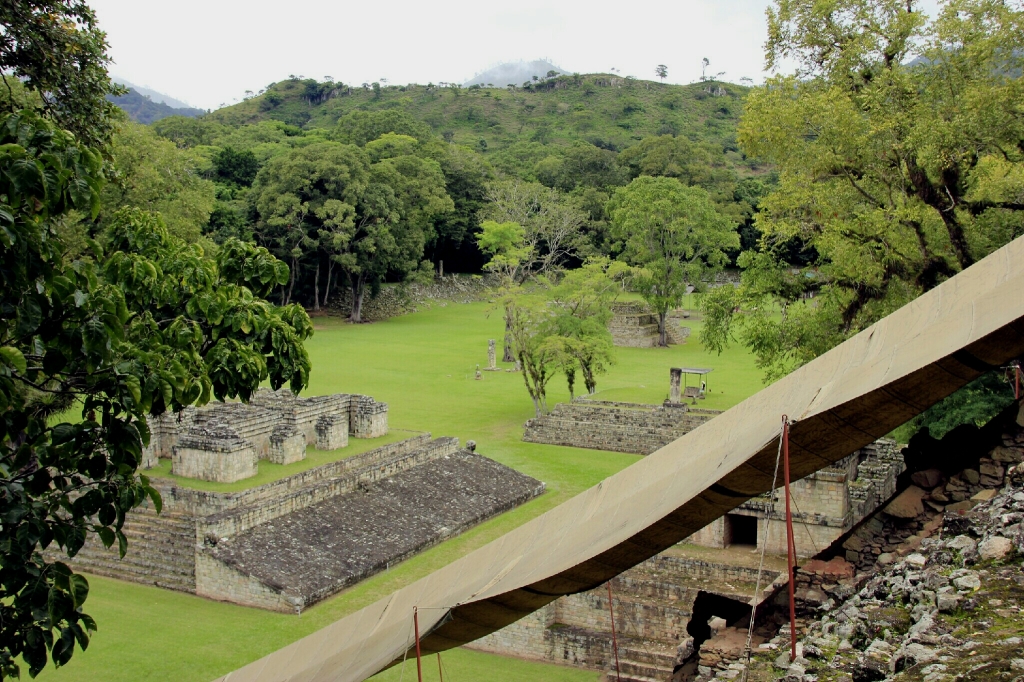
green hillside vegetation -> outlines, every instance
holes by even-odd
[[[293,281],[280,291],[281,300],[296,301],[315,309],[332,303],[331,296],[346,286],[355,298],[386,283],[426,277],[433,271],[479,272],[486,261],[476,245],[481,221],[495,217],[493,195],[500,182],[536,183],[552,190],[544,200],[563,214],[576,212],[582,236],[567,253],[569,264],[597,255],[618,256],[605,209],[615,190],[641,175],[666,176],[707,190],[720,211],[740,231],[744,248],[752,247],[756,238],[751,219],[758,201],[774,183],[773,174],[738,151],[735,134],[748,88],[714,81],[678,86],[601,74],[573,74],[540,79],[505,89],[449,84],[383,86],[379,83],[356,87],[330,81],[294,78],[277,83],[243,102],[196,119],[170,117],[155,122],[152,130],[194,157],[195,174],[212,182],[217,200],[203,229],[205,239],[218,243],[233,236],[262,243],[292,266]],[[307,184],[312,167],[348,178],[331,190]],[[397,246],[371,263],[365,254],[392,240]],[[380,195],[374,186],[395,199],[386,211],[368,197]],[[427,177],[443,178],[444,198],[423,182]],[[385,241],[365,226],[389,224]],[[334,200],[342,213],[324,214]],[[397,169],[398,175],[384,173],[382,162]],[[410,227],[410,210],[418,217]],[[359,150],[341,151],[346,144]]]
[[[450,142],[479,148],[491,155],[525,143],[568,146],[581,141],[617,152],[647,137],[667,134],[716,145],[732,166],[745,164],[736,144],[735,133],[747,87],[713,81],[682,86],[630,79],[607,74],[571,75],[516,85],[514,90],[501,83],[497,88],[471,86],[465,89],[455,84],[357,87],[297,79],[271,84],[262,95],[212,113],[203,120],[232,127],[272,120],[307,129],[334,127],[342,117],[353,111],[380,111],[397,109],[430,126],[432,132]]]

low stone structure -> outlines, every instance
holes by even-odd
[[[207,548],[197,555],[197,594],[280,611],[298,611],[424,549],[459,533],[489,517],[512,508],[543,492],[543,483],[466,450],[456,450],[382,480],[362,484],[356,490],[278,518],[225,539],[207,533]]]
[[[121,560],[116,547],[106,548],[92,534],[71,563],[78,570],[270,609],[293,612],[338,590],[542,493],[545,485],[493,461],[459,448],[458,439],[418,435],[240,492],[226,493],[189,489],[160,478],[151,479],[165,503],[159,515],[147,506],[129,513],[124,528],[130,544],[129,553]]]
[[[253,476],[257,473],[258,456],[251,442],[240,437],[235,429],[219,421],[215,421],[188,429],[179,439],[172,453],[172,471],[176,474],[186,477],[212,481],[233,482]]]
[[[609,323],[609,329],[615,346],[642,348],[657,347],[660,342],[658,315],[652,312],[645,303],[637,301],[613,302],[612,307],[613,315]],[[666,321],[666,333],[669,344],[685,344],[690,334],[690,328],[682,326],[684,319],[682,311],[670,311]]]
[[[523,441],[623,452],[646,455],[677,439],[721,412],[713,410],[695,409],[682,404],[653,405],[593,400],[579,398],[570,403],[557,405],[550,413],[526,422]]]
[[[260,389],[247,404],[237,402],[215,403],[198,409],[190,407],[177,414],[166,413],[149,421],[151,435],[150,444],[144,451],[143,468],[154,467],[159,458],[171,458],[173,474],[220,482],[232,482],[256,475],[258,459],[266,459],[282,465],[304,459],[307,444],[315,444],[316,449],[329,450],[347,446],[349,433],[358,438],[375,438],[388,433],[387,404],[377,402],[369,396],[345,394],[300,398],[285,389],[278,391]],[[247,443],[252,455],[248,459],[242,443]]]
[[[827,548],[890,498],[896,491],[897,478],[905,469],[903,458],[894,441],[882,439],[871,444],[836,463],[791,484],[793,507],[794,536],[798,557],[812,557]],[[760,548],[763,542],[767,542],[767,553],[786,554],[785,506],[781,495],[778,491],[773,508],[769,495],[760,496],[746,502],[692,536],[689,541],[705,546],[721,548],[736,544]],[[771,520],[765,541],[765,526],[770,514]]]

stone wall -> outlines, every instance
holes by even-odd
[[[443,306],[450,302],[468,303],[493,297],[493,289],[499,282],[492,276],[449,274],[438,277],[430,284],[413,283],[384,285],[376,295],[367,294],[364,298],[361,311],[362,319],[371,322],[417,311],[421,307],[435,305]],[[339,287],[331,297],[330,306],[334,314],[350,316],[352,307],[352,295],[349,287]]]
[[[164,508],[158,516],[148,505],[135,510],[127,515],[124,529],[129,541],[129,553],[121,560],[116,545],[111,549],[104,548],[94,535],[90,535],[81,551],[70,563],[77,569],[101,575],[188,592],[195,592],[196,546],[202,544],[205,517],[229,511],[237,507],[272,509],[277,501],[299,491],[341,478],[357,476],[360,471],[377,468],[386,462],[405,457],[410,466],[419,460],[407,456],[429,447],[431,440],[428,432],[345,459],[327,464],[265,485],[234,493],[203,491],[179,486],[166,479],[151,478],[152,485],[161,493]]]
[[[233,482],[256,475],[258,456],[251,441],[244,439],[231,427],[219,422],[209,422],[203,425],[192,427],[179,440],[173,449],[172,464],[172,473],[180,476],[210,481]]]
[[[758,569],[706,561],[678,555],[670,549],[623,573],[611,581],[620,668],[623,680],[668,680],[679,660],[679,646],[690,636],[687,630],[699,594],[708,592],[744,602],[752,598]],[[614,672],[610,614],[607,585],[593,590],[560,598],[517,622],[468,645],[471,649]],[[761,600],[772,595],[779,572],[767,569],[763,576]]]
[[[791,484],[793,504],[794,537],[800,557],[814,556],[825,549],[876,509],[895,492],[897,477],[904,471],[903,457],[892,440],[880,439],[836,463]],[[781,487],[776,493],[776,500],[772,508],[770,495],[763,495],[745,502],[729,514],[716,520],[690,537],[689,541],[703,546],[723,548],[732,543],[728,530],[729,516],[747,515],[757,517],[757,547],[767,541],[767,553],[785,554],[787,550],[784,498]],[[771,523],[765,524],[769,509],[773,509]]]
[[[526,421],[523,441],[641,454],[649,454],[675,440],[707,421],[720,412],[709,410],[696,410],[682,404],[660,406],[624,403],[614,403],[579,399],[569,404],[558,404],[548,415]]]

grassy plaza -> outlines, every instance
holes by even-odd
[[[390,404],[391,435],[371,441],[351,440],[349,448],[330,454],[336,459],[409,435],[398,428],[476,440],[478,452],[547,483],[546,494],[423,553],[296,616],[253,609],[145,586],[92,576],[88,608],[101,625],[88,650],[60,669],[46,668],[40,679],[67,682],[106,680],[113,682],[206,682],[292,642],[478,548],[638,460],[634,455],[521,442],[523,423],[533,415],[533,407],[518,372],[484,372],[481,382],[474,379],[477,364],[486,367],[488,338],[502,339],[502,315],[488,303],[447,304],[373,324],[351,325],[335,318],[315,318],[317,331],[307,345],[314,366],[308,395],[342,392],[365,393]],[[667,398],[670,366],[701,366],[715,368],[708,380],[709,396],[700,406],[725,410],[761,388],[761,376],[748,352],[737,346],[719,356],[703,351],[696,337],[698,321],[688,344],[666,348],[616,348],[617,364],[598,381],[599,399],[657,403]],[[493,656],[458,649],[442,656],[451,679],[580,681],[598,679],[597,672],[505,659],[496,665]],[[247,488],[311,466],[306,460],[286,467],[261,462],[258,477],[231,485],[231,489]],[[563,377],[556,376],[549,385],[549,406],[569,399]],[[376,680],[416,679],[414,662],[403,673],[398,666],[379,675]],[[437,661],[425,666],[426,679],[437,679]],[[166,462],[155,474],[167,475]]]

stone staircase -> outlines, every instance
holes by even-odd
[[[126,519],[123,530],[128,540],[128,553],[120,559],[116,541],[112,547],[106,549],[95,535],[90,534],[85,545],[71,562],[72,567],[77,571],[141,583],[189,593],[195,593],[195,519],[190,516],[165,510],[159,515],[150,508],[141,508],[130,513]]]
[[[607,682],[669,682],[674,670],[676,658],[675,647],[664,643],[638,640],[628,638],[619,641],[618,653],[619,657],[619,668],[617,676],[614,664],[606,675]]]

